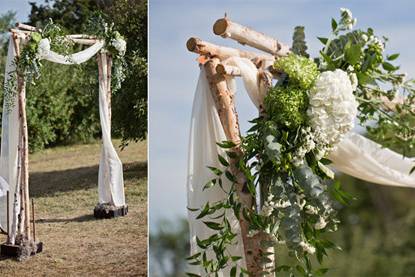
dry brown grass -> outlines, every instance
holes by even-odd
[[[97,180],[100,143],[92,144],[53,148],[30,156],[30,190],[36,206],[36,222],[37,236],[44,244],[44,251],[22,262],[8,259],[0,258],[0,276],[147,276],[147,155],[146,142],[132,144],[119,154],[124,164],[124,172],[126,196],[129,207],[129,214],[125,217],[113,219],[95,220],[93,216],[93,209],[97,202]],[[1,235],[0,242],[5,241],[5,236]]]

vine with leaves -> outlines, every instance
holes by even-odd
[[[42,45],[43,39],[48,39],[50,46],[50,50],[57,52],[69,57],[74,45],[74,41],[67,37],[67,34],[63,28],[50,19],[49,23],[41,30],[32,32],[28,40],[22,48],[20,56],[15,58],[13,62],[17,70],[10,73],[4,88],[4,100],[6,104],[6,108],[9,112],[13,106],[14,100],[16,96],[17,86],[17,76],[22,76],[26,82],[35,85],[37,80],[41,75],[42,62],[40,52],[44,51]],[[90,30],[90,35],[94,36],[98,39],[104,40],[105,44],[104,49],[110,53],[113,59],[113,68],[111,76],[111,89],[114,94],[121,86],[121,84],[125,78],[125,63],[124,56],[126,49],[126,45],[124,39],[119,32],[115,31],[113,22],[110,24],[105,21],[102,16],[98,15],[91,18],[88,23],[88,30]]]

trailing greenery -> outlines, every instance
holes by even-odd
[[[337,247],[323,234],[336,231],[339,223],[336,207],[347,205],[354,198],[342,190],[339,181],[330,181],[335,175],[326,165],[330,163],[326,156],[353,126],[353,120],[356,112],[362,126],[366,126],[370,135],[379,141],[385,141],[387,136],[393,136],[405,145],[401,152],[414,148],[413,108],[415,93],[414,80],[403,81],[404,74],[395,73],[398,68],[389,62],[397,58],[397,54],[384,57],[384,43],[374,36],[373,29],[350,31],[356,22],[349,10],[342,8],[340,21],[332,20],[332,37],[319,39],[325,45],[315,63],[306,57],[303,29],[296,28],[294,38],[294,53],[278,60],[273,67],[283,74],[276,86],[270,89],[264,100],[265,108],[264,114],[250,122],[254,124],[238,146],[230,142],[222,142],[217,145],[225,150],[228,156],[218,156],[221,168],[208,167],[217,177],[207,183],[203,190],[218,186],[228,194],[224,200],[214,203],[207,203],[199,209],[190,209],[199,212],[197,217],[210,229],[215,230],[215,234],[207,238],[196,238],[200,251],[189,258],[190,264],[203,266],[206,275],[215,275],[224,268],[231,266],[230,276],[249,274],[246,269],[238,266],[237,262],[241,257],[229,255],[227,248],[236,243],[236,235],[228,220],[230,213],[237,218],[243,216],[249,223],[249,236],[266,235],[260,244],[273,247],[285,246],[294,263],[284,265],[279,263],[277,268],[266,268],[264,274],[285,271],[292,276],[299,274],[303,276],[321,276],[329,270],[323,267],[316,269],[310,260],[314,253],[320,265],[323,261],[323,257],[328,255],[328,250]],[[232,172],[242,172],[244,176],[243,190],[249,193],[252,198],[261,200],[251,207],[244,207],[238,199],[237,179]],[[384,103],[384,97],[393,99],[400,93],[405,96],[404,103],[395,105],[396,111],[391,111]],[[268,252],[262,258],[264,264],[269,263]],[[236,160],[236,170],[229,163]],[[233,151],[237,146],[241,151]]]

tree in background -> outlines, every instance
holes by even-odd
[[[124,35],[127,41],[126,64],[126,78],[120,90],[113,95],[112,110],[112,119],[113,134],[122,138],[122,146],[127,145],[129,141],[137,141],[145,138],[147,130],[147,1],[121,0],[117,1],[105,0],[58,0],[54,1],[46,0],[43,4],[35,3],[30,3],[32,7],[28,23],[35,26],[45,26],[51,19],[60,25],[69,33],[82,33],[86,30],[89,19],[98,12],[102,13],[109,21],[114,23],[117,30]],[[36,85],[27,85],[28,101],[27,109],[30,141],[30,147],[32,151],[62,143],[87,142],[100,135],[97,85],[97,67],[95,59],[78,66],[65,66],[44,62],[41,73],[41,78],[36,81]],[[9,12],[0,19],[0,29],[3,33],[0,39],[0,56],[1,84],[4,79],[4,63],[7,49],[7,31],[10,25],[15,23],[14,14]],[[82,46],[76,45],[72,51],[79,51]]]
[[[185,263],[185,259],[188,255],[190,250],[188,225],[187,220],[183,219],[172,221],[161,221],[158,225],[156,232],[150,235],[149,243],[150,255],[151,255],[149,267],[150,275],[156,277],[184,277],[187,264]]]

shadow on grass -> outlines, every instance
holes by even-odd
[[[95,166],[83,167],[72,169],[58,171],[44,172],[36,172],[30,173],[30,193],[31,197],[36,197],[49,196],[59,192],[63,192],[77,190],[82,190],[97,187],[98,177],[98,165]],[[124,177],[124,181],[136,178],[139,179],[147,177],[147,162],[134,162],[132,163],[127,163],[123,165]]]
[[[53,218],[43,219],[38,219],[34,221],[37,223],[64,223],[75,222],[79,222],[96,221],[97,219],[91,214],[88,214],[80,216],[73,218],[61,218],[57,219]]]

